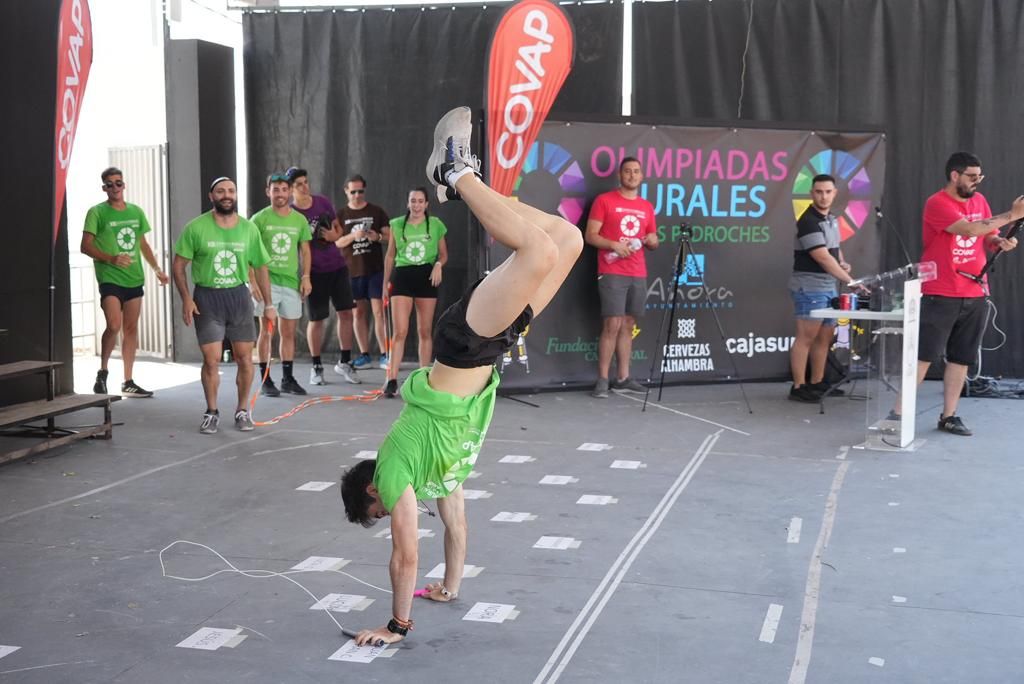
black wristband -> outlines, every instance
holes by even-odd
[[[393,617],[387,625],[387,630],[392,633],[404,636],[408,635],[408,628],[401,627],[397,621]]]

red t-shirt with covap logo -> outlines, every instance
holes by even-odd
[[[593,204],[588,219],[602,222],[599,234],[604,238],[615,241],[626,242],[633,238],[642,240],[644,236],[657,230],[656,220],[653,205],[643,198],[627,199],[617,189],[598,195]],[[606,257],[610,250],[598,249],[598,274],[615,274],[633,277],[646,277],[647,273],[644,248],[639,250],[627,258],[618,258],[609,262]]]
[[[957,272],[962,271],[974,274],[980,273],[986,262],[985,236],[966,236],[949,233],[944,230],[962,219],[972,222],[992,217],[991,209],[984,196],[977,192],[965,201],[960,201],[941,190],[927,199],[923,213],[923,250],[921,261],[935,261],[937,268],[937,279],[922,284],[922,294],[952,297],[983,297],[986,293],[982,286]]]

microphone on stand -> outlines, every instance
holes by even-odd
[[[894,234],[896,238],[908,265],[915,264],[914,260],[910,256],[909,251],[899,232],[889,219],[884,214],[880,206],[876,206],[874,209],[876,217],[879,221],[884,221],[889,230]]]

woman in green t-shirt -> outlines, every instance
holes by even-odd
[[[397,392],[397,379],[409,326],[409,319],[414,305],[417,317],[418,355],[420,367],[426,367],[431,363],[433,351],[432,328],[438,288],[442,280],[442,270],[448,258],[445,236],[448,229],[440,219],[429,215],[429,203],[426,189],[419,187],[409,190],[406,215],[391,220],[389,241],[385,259],[384,277],[387,284],[393,328],[390,344],[389,359],[384,395],[393,398]]]

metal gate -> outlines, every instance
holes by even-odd
[[[126,187],[125,200],[137,205],[144,211],[152,230],[146,237],[161,268],[170,276],[171,250],[168,211],[167,146],[163,145],[117,148],[109,149],[109,163],[123,171]],[[145,295],[139,321],[138,354],[162,358],[172,358],[171,297],[173,282],[161,287],[155,275],[148,266],[144,266],[145,280]]]

